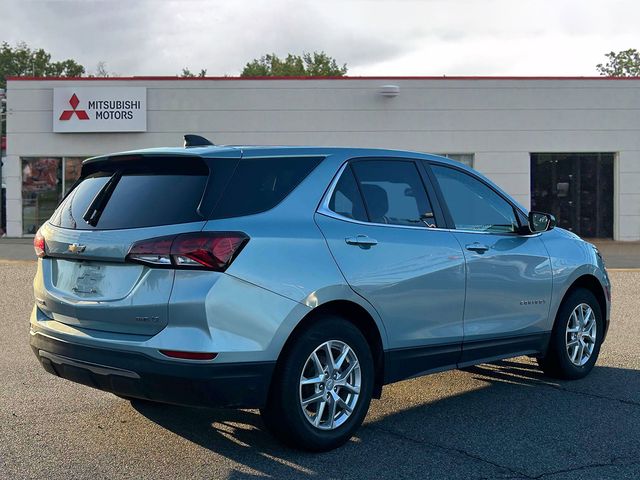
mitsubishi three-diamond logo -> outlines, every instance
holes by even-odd
[[[70,120],[73,116],[75,114],[79,120],[89,120],[90,118],[85,110],[77,110],[78,104],[79,104],[79,100],[75,93],[74,93],[69,100],[69,104],[71,105],[72,110],[64,110],[60,116],[59,120],[63,121]]]

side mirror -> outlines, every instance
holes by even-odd
[[[557,224],[556,220],[554,216],[550,214],[540,212],[530,211],[528,217],[528,224],[529,228],[532,233],[537,233],[547,231],[553,229]]]

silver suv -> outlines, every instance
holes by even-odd
[[[334,448],[348,440],[362,423],[372,397],[380,398],[383,385],[416,376],[521,355],[535,356],[546,374],[565,379],[582,378],[593,368],[609,324],[610,285],[599,251],[573,234],[556,227],[552,215],[525,210],[487,178],[460,164],[437,156],[401,151],[337,148],[191,146],[186,148],[151,149],[92,158],[83,162],[82,175],[34,239],[39,264],[34,282],[35,304],[31,318],[31,346],[44,368],[52,374],[124,397],[186,405],[260,408],[267,428],[278,438],[295,447],[317,451]]]

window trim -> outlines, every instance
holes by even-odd
[[[541,235],[542,232],[532,233],[525,233],[524,229],[529,227],[522,224],[523,218],[527,218],[527,213],[494,187],[476,175],[464,168],[454,165],[429,159],[430,160],[423,160],[423,165],[433,184],[440,203],[444,213],[448,230],[455,232],[507,236],[511,236],[532,237]],[[459,229],[455,228],[455,224],[449,210],[448,206],[436,177],[431,168],[431,165],[435,165],[456,170],[471,177],[480,182],[491,190],[511,206],[520,227],[520,231],[510,232],[489,232],[473,230]]]
[[[340,167],[327,188],[316,212],[325,216],[361,225],[377,226],[410,229],[425,231],[450,231],[446,226],[448,222],[440,205],[438,196],[438,192],[428,176],[422,164],[423,159],[417,159],[409,157],[354,157],[346,160]],[[350,167],[353,162],[372,161],[403,161],[413,163],[415,167],[433,211],[436,222],[437,227],[403,225],[393,224],[386,224],[359,220],[343,216],[331,210],[329,206],[331,198],[340,179],[345,170]],[[363,203],[368,217],[368,212],[365,201],[361,192],[359,182],[355,174],[352,170]]]

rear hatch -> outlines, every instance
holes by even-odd
[[[173,285],[175,269],[159,268],[126,261],[127,254],[134,243],[155,238],[200,231],[237,163],[241,152],[225,152],[229,158],[207,159],[192,155],[122,155],[88,160],[83,166],[81,178],[58,207],[50,220],[40,231],[46,242],[46,255],[40,263],[34,286],[37,306],[48,317],[65,324],[88,329],[138,335],[155,335],[168,324],[168,303]]]

